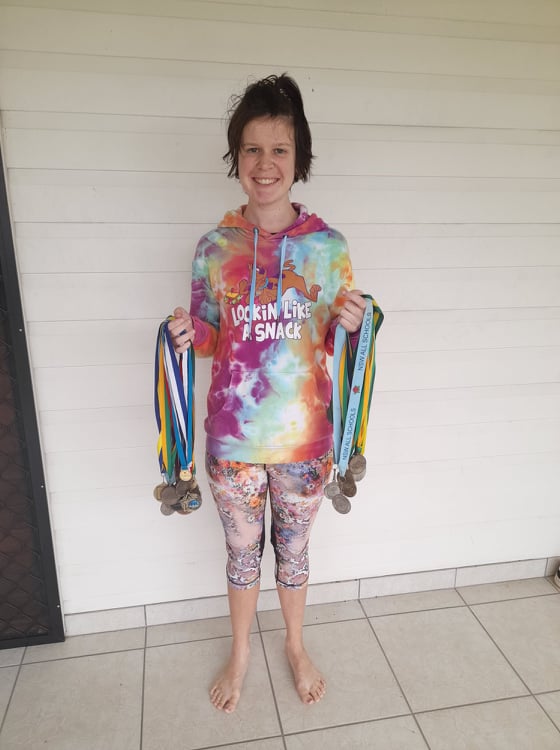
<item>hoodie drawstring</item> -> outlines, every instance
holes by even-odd
[[[252,339],[253,310],[254,306],[255,293],[257,270],[257,255],[258,233],[258,228],[254,227],[253,231],[254,245],[254,252],[252,274],[249,303],[249,338]]]
[[[249,338],[252,339],[252,334],[253,314],[256,288],[257,266],[257,249],[259,232],[257,227],[253,228],[253,248],[254,252],[252,274],[249,301]],[[277,293],[277,299],[276,306],[278,319],[280,318],[283,292],[282,285],[283,268],[284,268],[287,240],[287,235],[284,235],[281,243],[280,264],[278,276]]]
[[[281,246],[281,254],[279,272],[278,276],[277,299],[277,313],[278,319],[280,318],[283,292],[282,285],[283,270],[285,261],[285,257],[287,240],[287,235],[284,235]]]

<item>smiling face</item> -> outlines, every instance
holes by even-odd
[[[243,130],[238,159],[238,168],[240,184],[248,197],[248,206],[255,208],[284,208],[290,205],[289,192],[295,178],[295,147],[293,126],[287,118],[271,118],[267,117],[250,120]]]

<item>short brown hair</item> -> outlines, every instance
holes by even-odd
[[[247,86],[243,94],[232,99],[229,115],[227,135],[229,149],[223,158],[230,166],[228,177],[238,178],[238,160],[243,130],[249,121],[259,118],[268,117],[272,118],[284,117],[290,120],[294,129],[295,151],[295,182],[299,181],[306,182],[309,178],[313,156],[311,132],[305,115],[301,93],[295,81],[285,73],[279,76],[271,75]]]

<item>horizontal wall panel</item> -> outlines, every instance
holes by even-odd
[[[22,237],[18,242],[18,260],[21,273],[125,272],[133,269],[138,273],[166,271],[190,272],[195,246],[207,227],[196,225],[181,238],[163,236],[143,237]],[[457,238],[351,238],[347,237],[354,269],[412,268],[560,266],[559,237]]]
[[[23,277],[23,297],[27,320],[85,320],[93,318],[104,319],[129,319],[145,317],[162,321],[173,308],[185,300],[187,290],[190,286],[190,274],[185,273],[121,274],[114,273],[100,274],[48,274],[42,275],[30,274]]]
[[[379,358],[376,376],[376,386],[377,390],[399,391],[404,390],[471,387],[502,385],[513,385],[527,383],[556,383],[560,381],[560,349],[544,347],[531,349],[529,357],[523,350],[514,349],[442,352],[419,352],[407,354],[387,354]]]
[[[553,178],[560,174],[560,145],[508,145],[476,143],[446,143],[366,141],[354,139],[350,126],[346,137],[333,140],[314,138],[315,159],[312,170],[315,175],[338,176],[364,175],[425,176]],[[8,156],[7,168],[27,169],[31,168],[87,170],[179,172],[209,172],[224,174],[226,170],[221,155],[227,149],[224,134],[207,135],[144,133],[124,133],[56,130],[7,129],[5,139]]]
[[[231,92],[242,90],[250,76],[269,75],[272,69],[252,66],[228,66],[217,64],[140,62],[126,59],[61,57],[26,53],[1,53],[0,58],[0,87],[4,109],[110,113],[126,115],[160,115],[185,117],[224,118]],[[464,80],[443,75],[429,77],[420,75],[348,72],[299,69],[290,64],[288,68],[301,85],[306,103],[306,113],[312,122],[395,124],[432,126],[537,129],[560,129],[560,84],[556,82],[535,82]],[[102,70],[93,73],[87,66]]]
[[[533,223],[520,225],[516,224],[474,223],[465,224],[417,223],[355,223],[340,221],[336,225],[348,240],[378,238],[400,238],[410,240],[421,238],[458,238],[462,239],[513,238],[513,243],[518,238],[533,238],[546,237],[560,240],[560,222],[545,224]],[[210,222],[197,224],[192,222],[134,224],[107,222],[102,224],[89,222],[62,223],[58,222],[20,222],[14,227],[18,244],[21,239],[34,238],[88,238],[111,239],[148,238],[183,239],[187,242],[194,241],[207,231],[215,227],[220,217],[218,213]],[[316,210],[310,206],[310,210]]]
[[[186,2],[182,0],[166,0],[158,3],[157,16],[165,17],[245,22],[260,25],[281,23],[285,25],[305,27],[309,29],[326,28],[437,36],[466,37],[500,40],[515,40],[553,42],[560,40],[560,28],[549,25],[537,25],[539,15],[526,14],[526,22],[520,21],[524,14],[515,15],[516,20],[504,9],[501,22],[488,23],[483,12],[474,13],[470,3],[466,14],[447,4],[433,10],[433,16],[425,15],[424,4],[403,8],[393,3],[389,8],[371,3],[358,5],[356,10],[351,10],[353,4],[346,4],[343,13],[338,4],[331,4],[328,9],[324,2],[319,5],[320,14],[313,9],[313,3],[294,3],[289,12],[264,3],[253,4],[234,2]],[[154,16],[154,8],[151,0],[96,0],[57,0],[57,9],[76,10]],[[42,7],[47,8],[52,5],[52,0],[19,0],[18,6]],[[551,11],[552,19],[557,17]]]
[[[408,269],[364,271],[360,274],[360,285],[375,296],[384,312],[395,310],[430,310],[557,305],[560,286],[560,268],[537,268],[515,269]],[[26,314],[29,321],[44,320],[129,319],[137,318],[163,319],[173,307],[185,300],[190,280],[187,273],[120,274],[116,273],[90,274],[26,274],[23,278],[23,295]]]
[[[495,310],[418,312],[413,315],[405,313],[390,313],[383,325],[377,343],[379,356],[392,353],[431,351],[448,351],[516,348],[520,355],[529,356],[533,347],[560,346],[560,308],[556,308],[556,315],[547,318],[544,311],[540,311],[541,318],[524,319],[524,309],[506,311]],[[161,319],[95,320],[48,322],[33,322],[28,325],[28,335],[33,355],[33,366],[37,368],[91,365],[145,364],[153,360],[156,335]],[[184,299],[169,300],[169,314],[180,302],[188,309],[186,294]],[[409,317],[417,317],[415,321],[409,322]]]
[[[472,180],[444,178],[392,178],[338,177],[336,189],[328,178],[316,177],[309,186],[295,185],[293,196],[328,218],[333,225],[344,219],[350,223],[445,222],[507,222],[556,223],[560,214],[560,180],[521,181],[516,184],[511,181]],[[186,174],[29,171],[10,172],[14,221],[99,222],[198,222],[214,221],[226,210],[244,201],[240,188],[220,175],[199,176]]]
[[[280,13],[286,18],[285,8],[289,8],[291,16],[298,20],[301,14],[311,11],[315,23],[319,23],[323,15],[331,14],[342,24],[346,15],[359,17],[360,22],[368,18],[383,20],[390,19],[403,23],[410,19],[419,22],[425,19],[430,22],[446,19],[455,22],[461,27],[468,23],[479,23],[484,27],[501,26],[529,26],[533,24],[552,28],[560,26],[560,11],[555,0],[542,0],[529,6],[522,0],[495,0],[490,4],[484,0],[472,0],[467,4],[458,0],[424,0],[420,3],[416,0],[392,0],[390,6],[382,0],[348,0],[341,12],[339,0],[319,0],[291,1],[278,9],[276,0],[246,0],[240,7],[239,0],[221,0],[217,2],[186,2],[182,0],[160,0],[157,10],[158,16],[190,17],[205,13],[202,17],[215,18],[215,13],[224,13],[229,8],[240,15],[248,8],[249,17],[243,20],[262,21],[260,13],[269,12]],[[57,0],[57,8],[86,11],[128,13],[143,15],[154,15],[154,6],[150,0]],[[18,6],[52,8],[52,0],[18,0]],[[11,4],[7,0],[1,4]]]
[[[271,45],[268,35],[256,33],[252,25],[233,21],[211,21],[175,18],[172,24],[166,18],[123,15],[109,15],[51,10],[0,7],[0,46],[11,49],[64,53],[131,57],[183,59],[208,60],[208,40],[212,39],[212,60],[216,62],[244,64],[267,64],[274,67],[294,66],[359,70],[382,70],[436,74],[442,72],[455,75],[559,80],[560,76],[560,44],[535,44],[487,40],[419,36],[361,31],[316,28],[311,36],[306,28],[282,26],[280,19],[275,25],[275,33],[284,40],[282,44]]]
[[[226,122],[223,116],[215,119],[196,117],[167,117],[161,114],[137,116],[133,115],[38,111],[8,111],[2,111],[2,121],[7,137],[11,132],[20,130],[43,131],[71,131],[75,133],[89,131],[97,134],[116,133],[168,136],[193,137],[204,136],[203,143],[206,138],[222,137],[222,146],[225,142]],[[370,142],[396,143],[407,142],[411,144],[428,143],[435,145],[453,143],[471,145],[475,144],[545,146],[560,146],[560,132],[551,130],[492,129],[459,127],[451,128],[440,127],[390,126],[373,123],[358,125],[352,123],[310,122],[314,144],[329,141],[343,141],[343,146],[354,147],[355,141],[360,141],[366,149]],[[165,144],[160,140],[158,150]],[[73,147],[70,140],[68,147]]]

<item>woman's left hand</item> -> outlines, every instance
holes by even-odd
[[[353,333],[359,330],[361,326],[366,306],[366,301],[362,296],[363,292],[359,290],[344,291],[345,301],[339,317],[339,322],[348,333]]]

